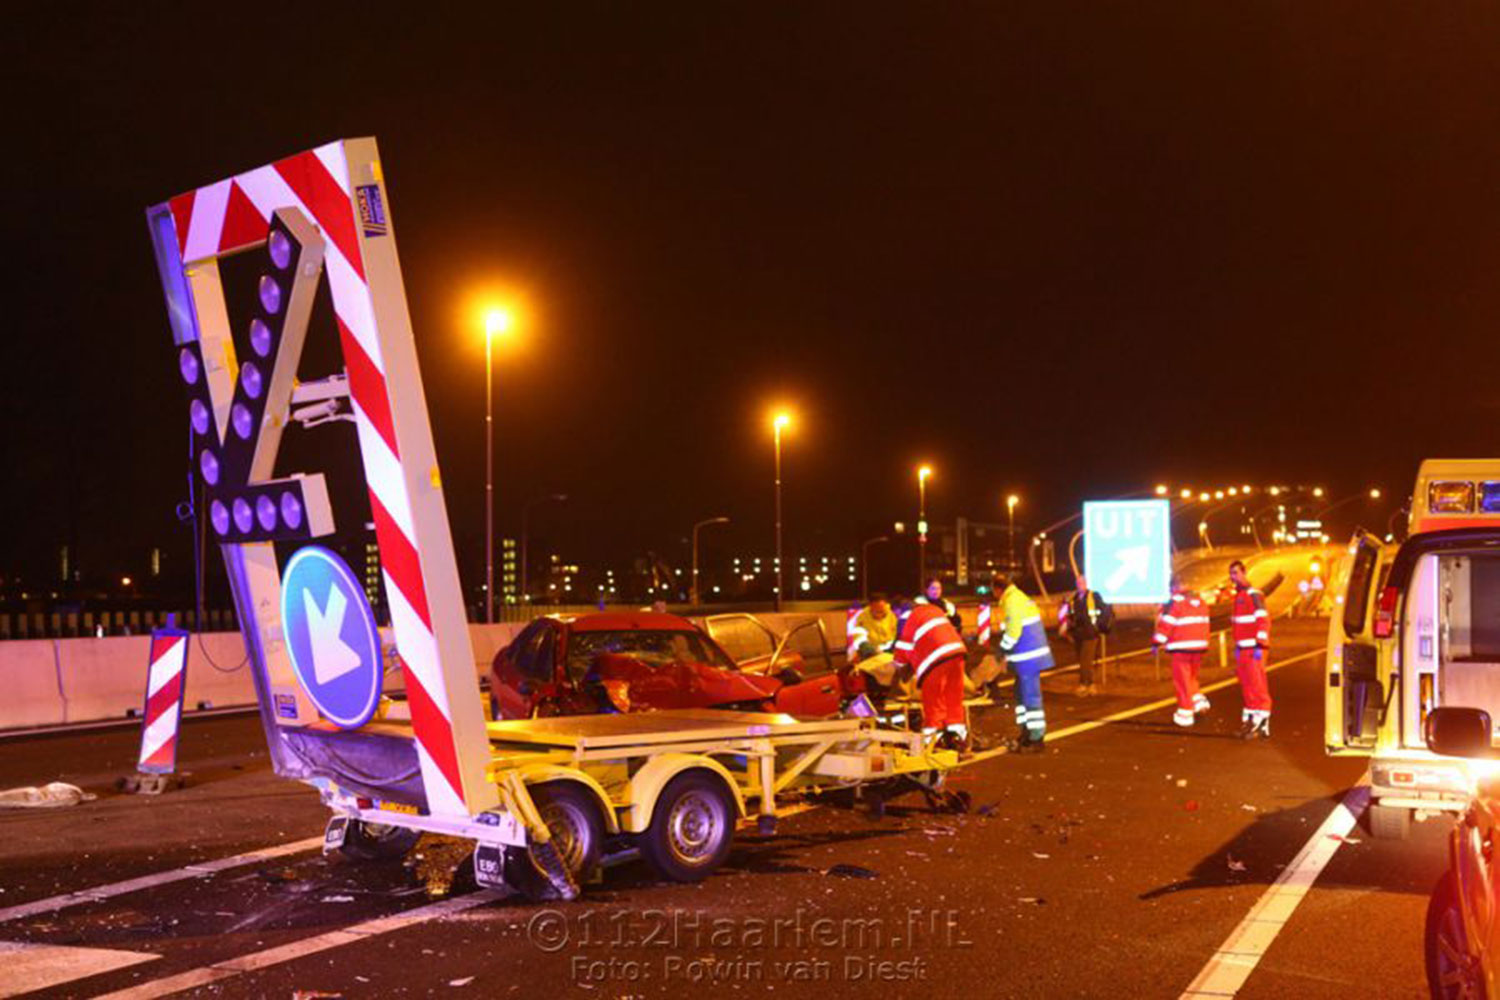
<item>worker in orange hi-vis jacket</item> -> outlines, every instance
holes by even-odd
[[[1235,648],[1237,673],[1243,697],[1242,726],[1239,734],[1242,739],[1270,738],[1269,723],[1272,707],[1265,665],[1269,646],[1270,620],[1263,593],[1250,584],[1243,561],[1236,560],[1230,564],[1230,578],[1234,588],[1231,600],[1231,635]]]
[[[946,748],[968,750],[970,740],[963,704],[964,676],[967,648],[959,632],[946,615],[942,605],[927,603],[914,605],[899,599],[896,605],[898,624],[894,655],[895,661],[912,669],[921,696],[923,733]]]
[[[1198,676],[1203,656],[1208,646],[1210,631],[1209,608],[1196,591],[1186,587],[1175,574],[1171,579],[1172,595],[1158,615],[1152,642],[1170,654],[1172,675],[1178,706],[1173,717],[1174,724],[1184,727],[1193,727],[1197,715],[1208,710],[1211,704],[1199,689]]]

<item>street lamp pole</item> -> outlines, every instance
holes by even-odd
[[[923,465],[918,470],[919,498],[918,544],[919,550],[919,576],[917,587],[919,593],[926,587],[926,564],[925,557],[928,532],[927,516],[925,502],[926,491],[925,486],[927,480],[932,474],[931,466]]]
[[[493,624],[495,607],[494,592],[494,552],[493,443],[493,336],[497,325],[496,318],[492,316],[486,320],[485,342],[486,400],[485,431],[486,480],[485,493],[485,512],[486,516],[485,535],[485,624]]]
[[[1007,568],[1009,572],[1014,573],[1016,569],[1014,510],[1019,501],[1019,496],[1012,494],[1007,497],[1006,503],[1008,515],[1008,555]]]
[[[782,481],[781,466],[781,449],[782,431],[790,423],[790,417],[784,413],[776,415],[773,421],[774,453],[774,498],[775,502],[774,559],[774,573],[775,583],[773,599],[774,610],[779,613],[782,608],[783,588],[782,556],[783,548]]]
[[[873,545],[889,541],[889,536],[884,535],[863,541],[861,548],[861,593],[863,601],[868,602],[869,598],[869,548]]]
[[[696,607],[700,602],[699,573],[699,551],[698,532],[703,527],[715,524],[727,523],[731,520],[725,516],[719,516],[697,522],[692,528],[691,588],[690,597],[692,605]]]

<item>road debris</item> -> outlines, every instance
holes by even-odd
[[[1227,866],[1230,871],[1235,872],[1243,872],[1247,871],[1247,866],[1242,862],[1236,859],[1231,855],[1227,855]]]
[[[62,782],[52,782],[46,785],[22,787],[0,791],[0,808],[51,808],[77,805],[82,802],[94,800],[97,796],[85,792],[77,786]]]
[[[837,864],[824,871],[823,875],[836,877],[866,879],[875,879],[879,877],[879,872],[860,866],[848,864]]]

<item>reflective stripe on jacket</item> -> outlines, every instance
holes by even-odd
[[[1172,594],[1170,601],[1164,605],[1157,619],[1153,642],[1164,647],[1169,651],[1202,651],[1208,647],[1210,632],[1209,608],[1198,594],[1191,590],[1182,590]]]
[[[912,666],[919,684],[926,672],[939,663],[953,656],[965,656],[966,648],[961,636],[940,607],[929,604],[915,605],[907,616],[900,620],[894,650],[894,659],[898,663]]]
[[[1269,645],[1269,615],[1262,592],[1253,587],[1237,588],[1231,599],[1231,634],[1235,647],[1242,648],[1265,647]]]
[[[1052,667],[1054,663],[1039,609],[1032,599],[1012,584],[1001,594],[1000,605],[1003,622],[999,647],[1006,656],[1008,664],[1019,669],[1038,670]]]

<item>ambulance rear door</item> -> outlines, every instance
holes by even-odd
[[[1334,596],[1325,661],[1327,678],[1325,689],[1325,748],[1330,755],[1368,756],[1374,752],[1388,694],[1386,680],[1381,676],[1379,650],[1372,629],[1375,603],[1395,548],[1383,545],[1377,537],[1360,531],[1351,543],[1347,557],[1340,560],[1330,587]]]

